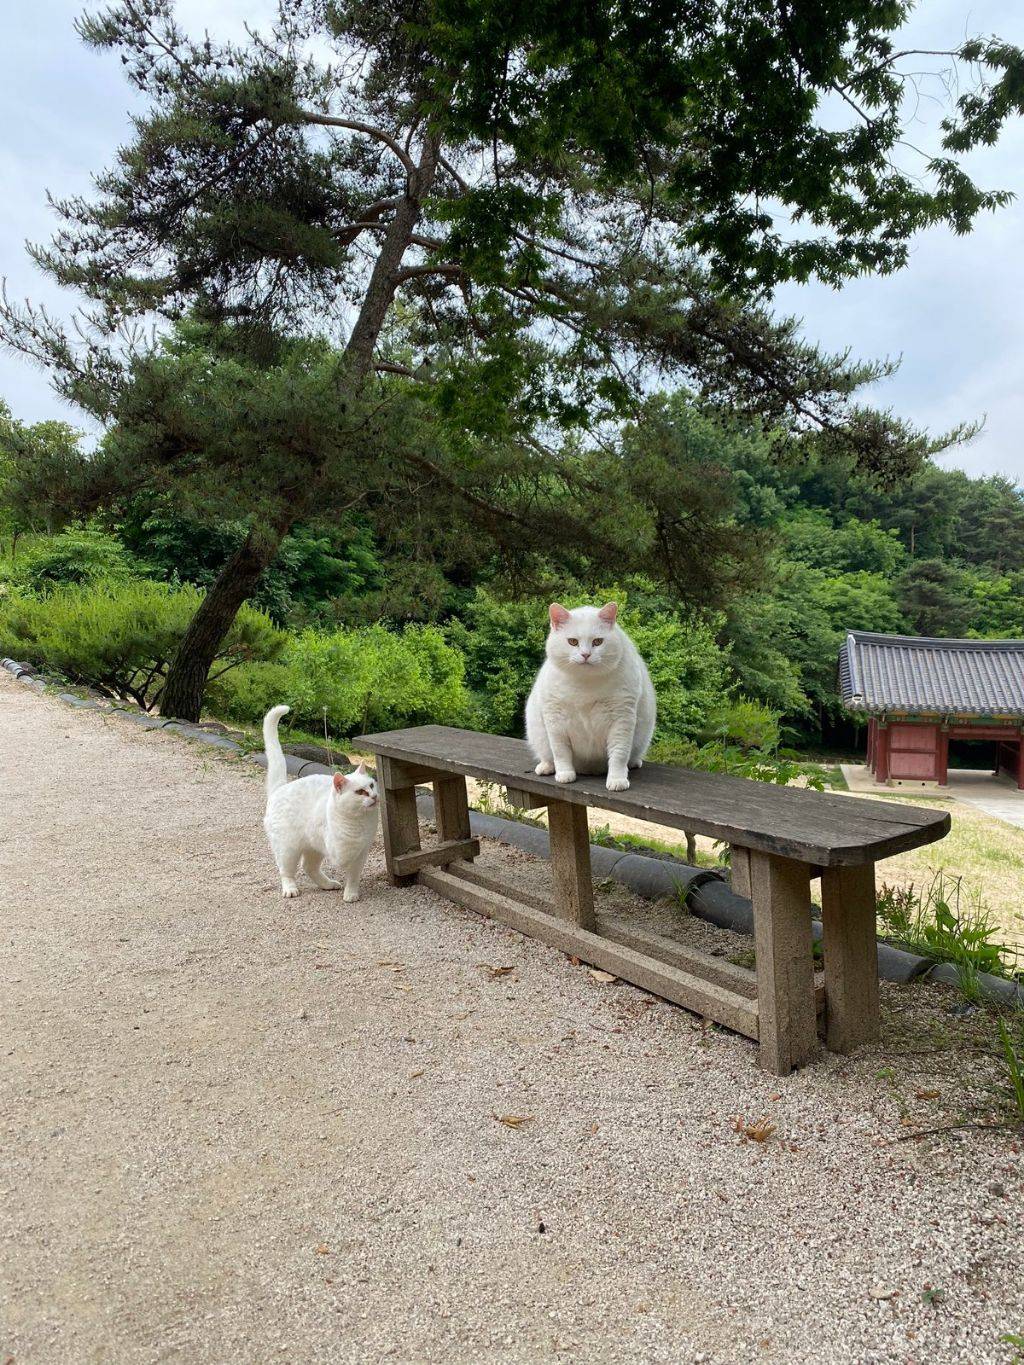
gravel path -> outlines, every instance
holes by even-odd
[[[328,892],[281,900],[261,831],[262,779],[253,767],[103,714],[75,711],[0,674],[2,948],[0,958],[0,1362],[76,1362],[608,1361],[639,1362],[1008,1362],[1001,1333],[1024,1330],[1021,1146],[1006,1135],[965,1133],[898,1143],[908,1106],[940,1123],[955,1086],[893,1056],[905,1021],[952,1026],[954,999],[933,987],[886,990],[886,1043],[858,1060],[828,1059],[783,1082],[758,1072],[753,1045],[621,984],[604,984],[556,952],[455,908],[423,889],[391,890],[375,851],[360,904],[348,907]],[[748,1140],[733,1127],[767,1115],[776,1129],[765,1143]],[[496,861],[525,860],[491,846]],[[514,1128],[494,1115],[530,1118]]]

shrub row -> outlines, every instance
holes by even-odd
[[[242,609],[212,670],[206,701],[214,715],[255,725],[270,706],[284,702],[292,708],[291,724],[318,734],[326,729],[340,739],[366,730],[429,723],[469,726],[521,734],[523,706],[543,653],[547,604],[538,598],[506,603],[480,588],[463,619],[441,627],[415,625],[397,631],[378,624],[358,629],[283,631],[252,605]],[[86,530],[76,536],[80,582],[68,582],[70,545],[50,546],[26,560],[20,582],[9,580],[0,602],[0,649],[150,709],[158,705],[169,662],[202,597],[201,589],[136,577],[101,538]],[[727,657],[706,625],[684,620],[649,602],[631,610],[627,602],[623,620],[649,664],[659,701],[659,723],[651,756],[703,766],[733,767],[733,754],[772,753],[779,743],[776,717],[761,704],[728,696]]]

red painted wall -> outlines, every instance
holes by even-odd
[[[889,775],[894,779],[929,781],[937,781],[939,777],[939,742],[940,730],[938,724],[922,725],[894,724],[889,727]]]

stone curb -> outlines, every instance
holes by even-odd
[[[716,926],[752,936],[753,911],[750,899],[734,894],[720,872],[695,867],[672,859],[649,857],[591,844],[591,865],[596,878],[616,880],[646,899],[676,898],[683,890],[688,911]],[[936,962],[878,941],[878,971],[882,980],[904,983],[918,978],[958,986],[960,979],[954,964]],[[473,811],[469,812],[472,834],[493,838],[541,858],[549,854],[548,832],[545,827]],[[112,711],[147,729],[167,729],[193,740],[235,754],[243,754],[242,745],[216,730],[115,706]],[[977,974],[977,990],[983,999],[1000,1004],[1024,1004],[1024,984],[982,972]],[[315,746],[299,746],[304,753],[285,753],[288,776],[330,775],[337,770],[305,755],[312,753],[325,754]],[[51,684],[30,665],[4,657],[0,664],[21,682],[41,691]],[[104,710],[106,700],[94,692],[84,698],[63,691],[57,698],[77,708]],[[434,819],[433,796],[427,789],[417,793],[417,807],[426,818]],[[249,759],[265,769],[267,756],[263,752],[247,754]],[[824,935],[820,920],[812,918],[812,936],[816,941]]]

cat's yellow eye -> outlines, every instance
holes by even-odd
[[[591,643],[595,646],[599,646],[604,643],[603,637],[595,637]]]
[[[578,646],[578,639],[574,638],[570,638],[566,641],[570,646],[574,647]]]

